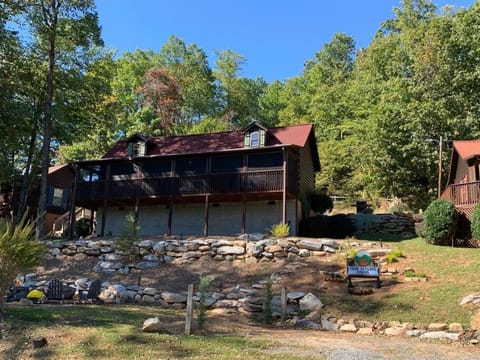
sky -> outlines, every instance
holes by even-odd
[[[216,57],[214,52],[230,49],[244,56],[246,61],[240,75],[254,79],[260,76],[268,82],[276,80],[282,81],[301,74],[305,62],[313,57],[324,45],[330,41],[335,33],[344,33],[352,37],[355,41],[357,48],[367,47],[383,21],[394,17],[393,8],[400,6],[400,0],[207,0],[95,0],[102,30],[102,37],[106,45],[117,51],[117,57],[126,51],[133,51],[137,49],[159,51],[172,34],[177,36],[188,45],[193,43],[206,52],[212,68]],[[455,9],[471,7],[475,0],[432,0],[440,8],[446,5],[453,5]]]

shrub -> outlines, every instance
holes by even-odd
[[[139,237],[139,232],[140,228],[133,213],[129,212],[125,217],[125,222],[117,242],[117,246],[120,250],[125,251],[130,250]]]
[[[428,243],[436,245],[443,245],[450,242],[454,235],[458,216],[454,204],[449,201],[441,199],[437,199],[430,204],[425,211],[424,218],[424,227],[425,239]]]
[[[75,233],[76,233],[78,237],[85,237],[89,235],[90,229],[90,223],[88,219],[82,218],[75,223]]]
[[[271,229],[270,230],[271,235],[275,238],[284,238],[288,236],[290,231],[290,228],[288,224],[280,223],[273,225]]]
[[[390,263],[396,262],[399,257],[403,257],[403,255],[402,251],[398,249],[393,249],[395,250],[390,251],[386,256],[387,263],[392,264]]]
[[[477,204],[474,209],[472,217],[471,226],[471,230],[472,238],[475,240],[480,240],[480,204]]]
[[[324,215],[320,215],[303,219],[300,224],[300,235],[308,237],[328,237],[338,239],[342,239],[353,235],[355,231],[355,227],[354,224],[348,216],[344,214],[331,215],[333,216]]]
[[[330,212],[333,208],[333,202],[330,196],[327,195],[322,193],[316,192],[315,192],[310,195],[310,206],[312,210],[316,213],[323,214],[326,212]]]
[[[203,329],[206,321],[206,311],[207,307],[206,302],[211,285],[212,280],[213,282],[214,276],[212,275],[200,275],[200,281],[199,285],[200,299],[199,304],[200,304],[198,317],[197,320],[199,329]]]
[[[0,219],[0,314],[2,304],[7,292],[10,287],[15,276],[23,271],[27,271],[39,263],[44,252],[44,247],[42,243],[34,239],[34,234],[35,224],[26,220],[24,215],[16,226],[11,222],[4,219]]]
[[[265,287],[265,297],[264,302],[262,307],[263,313],[263,322],[266,324],[272,324],[273,320],[272,299],[273,299],[272,286],[272,282],[270,279],[266,282]]]

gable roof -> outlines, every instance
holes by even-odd
[[[459,158],[460,158],[468,163],[472,159],[476,157],[480,156],[480,140],[458,140],[453,142],[453,146],[450,164],[449,174],[448,176],[447,185],[455,183],[455,179]]]
[[[460,157],[466,160],[480,155],[480,140],[462,140],[460,141],[454,141],[453,144],[454,151],[456,151]]]
[[[237,150],[244,150],[244,135],[243,130],[217,133],[188,135],[180,136],[154,137],[147,139],[153,145],[146,155],[151,156],[195,154]],[[265,147],[270,147],[290,145],[301,147],[305,147],[309,141],[314,140],[313,125],[311,124],[270,128],[268,131],[269,135],[266,141]],[[128,139],[118,141],[103,157],[103,159],[128,158]],[[317,154],[313,156],[318,158],[316,146],[311,150]]]

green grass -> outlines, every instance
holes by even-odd
[[[226,335],[222,334],[183,336],[181,326],[175,335],[152,333],[142,333],[141,328],[143,323],[147,318],[157,316],[166,323],[182,322],[182,312],[170,311],[154,307],[133,305],[125,306],[104,306],[100,305],[84,306],[63,306],[45,307],[41,306],[27,307],[9,305],[5,308],[6,312],[5,326],[8,341],[3,344],[1,351],[4,359],[21,359],[25,358],[48,359],[54,358],[71,359],[279,359],[310,359],[314,357],[296,356],[295,351],[279,354],[275,352],[275,343],[265,338],[252,339],[237,335]],[[50,344],[46,348],[31,350],[28,340],[36,336],[45,336]]]
[[[427,324],[433,322],[461,322],[465,327],[469,327],[470,319],[476,308],[469,306],[459,306],[460,302],[467,294],[480,291],[480,283],[478,283],[478,275],[480,271],[480,249],[458,248],[431,245],[419,238],[404,240],[396,238],[389,238],[388,240],[382,239],[383,247],[397,248],[401,252],[403,257],[399,261],[408,261],[417,274],[423,274],[428,277],[428,282],[410,283],[400,292],[395,291],[395,285],[390,285],[393,289],[383,297],[331,296],[326,291],[321,300],[328,306],[333,308],[340,314],[354,314],[360,319],[384,321],[396,320],[418,324]],[[368,238],[374,241],[379,241],[382,237],[362,236],[362,239]],[[376,292],[381,294],[381,290]]]

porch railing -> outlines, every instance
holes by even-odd
[[[460,206],[475,205],[480,202],[480,181],[474,181],[476,182],[471,182],[459,184],[455,184],[449,185],[442,195],[442,198],[448,200],[452,201],[456,206]]]
[[[239,193],[246,192],[250,193],[283,191],[283,170],[267,170],[265,171],[260,171],[240,173],[232,173],[186,176],[164,177],[136,179],[86,182],[81,182],[77,183],[76,201],[90,201],[110,199],[142,198],[168,196],[212,194]]]

